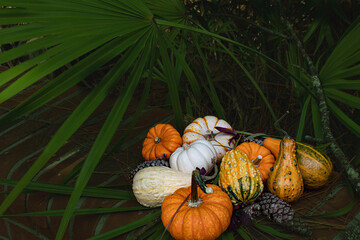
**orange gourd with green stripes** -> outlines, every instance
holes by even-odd
[[[315,149],[313,146],[299,142],[296,142],[297,149],[296,152],[296,156],[298,160],[298,164],[304,181],[305,187],[310,189],[314,189],[319,188],[323,186],[327,183],[329,179],[333,169],[333,165],[330,159],[324,154]]]
[[[229,196],[232,202],[236,205],[247,205],[255,201],[258,196],[262,193],[264,187],[260,172],[244,153],[238,150],[229,150],[225,155],[222,160],[220,167],[219,178],[219,185]]]

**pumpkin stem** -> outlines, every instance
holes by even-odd
[[[204,136],[206,140],[211,141],[215,139],[216,134],[212,133],[214,132],[212,131],[208,129],[207,128],[206,133]]]
[[[156,137],[155,136],[155,140],[154,138],[156,144],[159,143],[160,143],[161,139],[162,138]]]
[[[262,159],[262,156],[260,155],[258,155],[257,158],[252,160],[253,163],[257,168],[259,164]]]
[[[183,142],[182,148],[183,146],[184,150],[186,150],[190,148],[190,144],[184,143]]]
[[[197,189],[197,185],[198,185],[195,178],[194,174],[194,170],[193,172],[191,182],[191,197],[190,201],[194,203],[199,201],[199,199]]]
[[[289,136],[287,132],[281,128],[280,127],[279,123],[283,118],[289,114],[289,111],[287,111],[274,123],[274,127],[279,131],[283,133],[285,137],[288,137]]]
[[[203,192],[209,194],[213,192],[213,189],[212,188],[208,188],[205,183],[204,180],[203,176],[201,175],[199,170],[197,168],[195,171],[194,169],[192,176],[195,180],[197,184]]]

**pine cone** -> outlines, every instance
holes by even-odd
[[[255,138],[250,139],[246,139],[246,138],[242,141],[245,142],[253,142],[259,144],[261,146],[263,146],[263,140]]]
[[[261,213],[261,208],[260,204],[256,203],[254,203],[252,204],[247,206],[243,208],[243,211],[250,216],[251,219],[253,219],[260,215]]]
[[[286,202],[275,195],[271,193],[263,193],[257,198],[257,203],[261,206],[261,210],[263,214],[267,216],[270,220],[273,220],[278,223],[282,223],[293,220],[294,215],[294,211],[291,206],[291,205]]]
[[[150,161],[146,161],[140,164],[134,169],[130,172],[129,177],[130,180],[132,181],[136,173],[142,169],[149,167],[158,166],[164,166],[169,167],[169,165],[168,158],[167,160],[165,153],[164,156],[158,158]]]
[[[290,204],[286,203],[286,202],[275,195],[271,193],[262,193],[256,201],[261,207],[262,213],[267,216],[270,220],[274,221],[283,227],[293,232],[295,232],[304,236],[311,236],[312,232],[311,228],[308,223],[304,222],[301,217],[297,214],[295,212],[292,208]]]

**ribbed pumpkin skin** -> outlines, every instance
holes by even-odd
[[[185,128],[184,133],[182,137],[183,142],[189,144],[199,139],[204,139],[209,141],[214,147],[217,153],[217,163],[219,163],[226,152],[230,149],[234,147],[235,141],[236,140],[232,140],[229,145],[229,142],[233,136],[232,134],[229,134],[218,131],[215,127],[219,127],[226,128],[232,131],[232,126],[224,120],[218,118],[214,116],[204,116],[206,117],[196,119],[190,124]]]
[[[267,138],[263,140],[263,146],[269,150],[270,150],[274,156],[276,160],[279,154],[280,146],[280,144],[281,140],[276,139],[272,138]]]
[[[289,203],[298,200],[304,191],[303,180],[300,170],[298,166],[297,160],[295,152],[295,139],[285,138],[281,141],[279,155],[273,167],[273,170],[269,173],[269,177],[267,182],[268,190],[280,198]]]
[[[216,151],[213,146],[209,141],[200,139],[195,141],[189,145],[184,143],[182,147],[177,148],[171,155],[169,161],[171,169],[172,168],[179,171],[186,172],[190,173],[197,168],[204,168],[208,173],[213,167],[213,160],[215,161],[217,157],[216,155]]]
[[[213,193],[207,195],[198,188],[199,197],[202,201],[200,205],[196,207],[192,207],[188,206],[188,200],[180,209],[167,229],[169,231],[173,238],[180,240],[210,240],[218,238],[229,226],[232,214],[233,207],[230,199],[217,185],[207,184],[207,187],[211,187],[213,189]],[[161,217],[164,227],[167,226],[175,212],[182,203],[189,195],[191,191],[191,187],[187,188],[181,188],[165,198],[161,207]]]
[[[330,159],[326,155],[321,153],[315,149],[310,145],[299,142],[296,142],[297,147],[296,154],[298,161],[298,165],[300,169],[303,179],[305,187],[310,189],[314,189],[319,188],[325,185],[328,181],[333,169],[333,165]]]
[[[229,196],[232,202],[235,204],[247,205],[255,201],[258,196],[262,193],[264,186],[262,181],[260,172],[244,153],[238,150],[229,150],[225,155],[222,161],[220,166],[219,179],[219,185]]]
[[[268,149],[256,143],[252,142],[244,142],[237,146],[235,149],[239,150],[246,154],[253,163],[255,158],[256,160],[259,155],[262,157],[261,161],[257,164],[255,164],[256,168],[260,171],[262,180],[265,181],[268,179],[269,171],[270,173],[270,168],[274,165],[275,161],[274,157]]]
[[[158,124],[150,129],[143,143],[142,154],[143,158],[147,161],[153,160],[157,158],[162,157],[165,153],[169,157],[177,148],[182,146],[182,139],[179,132],[170,124]]]

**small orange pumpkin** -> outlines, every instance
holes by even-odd
[[[280,144],[281,140],[273,138],[267,138],[263,140],[263,146],[269,150],[270,150],[273,155],[275,156],[275,159],[277,159],[279,154],[280,148]]]
[[[270,173],[270,168],[274,165],[275,161],[274,157],[268,149],[254,142],[244,142],[239,145],[235,148],[246,154],[260,172],[261,176],[261,178],[264,182],[268,179],[269,171]]]
[[[168,159],[170,157],[171,153],[173,153],[178,147],[182,146],[182,139],[179,132],[170,124],[158,124],[152,128],[148,131],[147,135],[143,143],[142,154],[143,158],[147,161],[153,160],[162,156],[166,154]]]
[[[204,240],[217,239],[228,227],[232,216],[233,206],[229,196],[221,190],[221,188],[216,185],[210,184],[205,185],[212,189],[212,193],[207,194],[200,190],[199,186],[195,185],[193,179],[192,186],[187,188],[181,188],[175,191],[175,193],[166,197],[163,202],[161,208],[161,217],[163,224],[175,239]],[[177,208],[179,210],[176,214]]]

